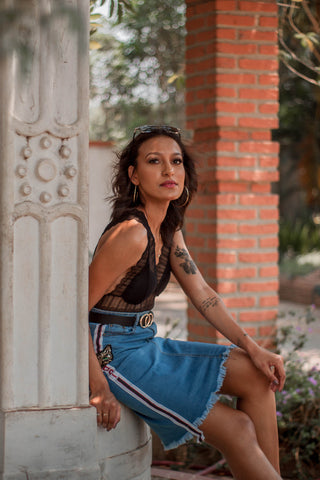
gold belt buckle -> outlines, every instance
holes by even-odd
[[[146,328],[152,325],[154,320],[154,317],[153,312],[148,312],[150,313],[146,313],[140,318],[139,323],[142,328]]]

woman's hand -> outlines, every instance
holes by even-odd
[[[100,387],[91,392],[90,399],[90,404],[96,408],[97,412],[97,424],[105,428],[109,431],[116,427],[120,420],[120,416],[121,408],[120,404],[111,392],[108,385],[107,380],[105,380],[105,383],[99,386]]]
[[[267,350],[257,345],[252,353],[248,352],[252,361],[256,367],[262,371],[267,377],[270,381],[270,387],[274,392],[277,390],[281,391],[283,388],[285,380],[285,372],[283,364],[283,359],[281,356]]]

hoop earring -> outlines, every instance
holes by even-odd
[[[183,204],[180,205],[180,207],[184,207],[188,204],[190,196],[189,190],[187,186],[184,186],[184,188],[186,192],[186,199]]]
[[[134,205],[137,201],[138,197],[138,190],[137,185],[134,185],[133,200]]]

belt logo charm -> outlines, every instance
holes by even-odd
[[[102,369],[104,367],[112,361],[113,359],[112,349],[110,344],[108,344],[97,356],[99,363]]]
[[[152,325],[154,320],[154,317],[152,312],[148,313],[145,313],[140,319],[139,323],[142,328],[146,328]]]

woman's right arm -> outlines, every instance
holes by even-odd
[[[89,268],[89,311],[93,308],[103,295],[112,290],[114,287],[125,274],[127,270],[139,260],[147,244],[147,236],[144,227],[139,223],[133,220],[120,225],[109,234],[100,243],[96,254]],[[120,405],[110,390],[108,382],[102,371],[95,352],[91,335],[89,329],[89,372],[90,404],[96,408],[97,412],[97,423],[109,430],[116,427],[120,419]]]

